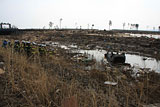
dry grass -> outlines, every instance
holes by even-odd
[[[27,57],[17,53],[13,52],[13,50],[9,49],[5,49],[1,48],[0,55],[2,55],[4,59],[5,63],[6,77],[6,87],[4,91],[5,92],[4,97],[8,97],[10,98],[6,100],[7,105],[12,106],[61,106],[61,104],[67,97],[78,96],[74,99],[77,104],[77,105],[82,106],[80,105],[88,106],[89,103],[94,106],[95,104],[95,97],[91,99],[93,95],[94,97],[95,91],[85,90],[83,88],[77,80],[73,79],[72,78],[70,82],[63,80],[64,76],[65,75],[52,75],[53,69],[51,72],[49,68],[48,69],[44,69],[43,64],[35,63],[28,60]],[[64,69],[60,64],[61,61],[57,60],[56,59],[55,66],[58,66],[58,72],[64,72]],[[64,66],[65,68],[66,64],[63,60],[63,62]],[[81,96],[83,97],[81,100]],[[54,64],[52,67],[53,68]]]
[[[2,96],[0,106],[26,106],[33,107],[37,106],[54,107],[58,107],[60,106],[65,107],[69,107],[71,104],[71,107],[116,107],[123,106],[121,107],[140,106],[144,105],[142,104],[153,103],[158,102],[160,94],[160,84],[154,80],[153,77],[159,77],[153,73],[151,77],[149,74],[145,75],[145,74],[140,78],[139,82],[134,81],[130,82],[122,78],[124,74],[121,73],[117,70],[109,70],[105,72],[101,72],[96,70],[91,71],[90,73],[84,72],[77,72],[82,70],[73,68],[72,62],[68,62],[65,58],[60,56],[58,57],[54,56],[50,57],[37,57],[36,60],[29,59],[25,56],[21,54],[13,52],[13,49],[8,49],[0,48],[0,54],[5,62],[5,73],[3,76],[5,79],[5,81],[0,81],[4,83],[4,90],[0,92]],[[118,82],[117,86],[104,85],[104,81],[111,81]],[[151,94],[157,94],[156,98]],[[151,99],[155,99],[154,100],[157,98],[156,102]],[[156,80],[156,81],[160,81],[160,79]]]

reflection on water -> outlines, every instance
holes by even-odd
[[[137,65],[141,68],[150,68],[151,70],[155,70],[156,72],[160,72],[160,61],[155,60],[157,59],[142,56],[129,54],[126,54],[126,63],[132,64],[130,65],[132,66]],[[94,58],[95,60],[96,58],[97,64],[98,64],[96,68],[98,67],[99,68],[102,62],[107,60],[104,59],[104,54],[107,52],[104,50],[77,50],[79,51],[75,51],[79,53],[84,53],[89,55],[89,56]]]
[[[142,36],[150,38],[160,39],[160,35],[156,35],[148,34],[130,34],[130,36],[137,37],[142,37]]]
[[[91,70],[94,69],[103,70],[101,71],[105,70],[104,63],[105,65],[107,61],[106,60],[104,57],[104,54],[107,52],[104,50],[72,50],[73,53],[81,53],[88,57],[88,59],[93,59],[94,60],[95,59],[96,60],[95,64],[88,66],[83,69],[87,70]]]
[[[78,53],[82,53],[89,54],[91,58],[92,56],[95,60],[96,59],[97,62],[102,62],[100,61],[104,60],[104,54],[107,52],[104,50],[78,50]]]
[[[142,68],[151,68],[151,70],[156,70],[154,71],[160,72],[160,61],[155,60],[157,59],[152,58],[148,58],[141,56],[136,55],[126,54],[126,63],[130,63],[132,66],[137,65]]]
[[[104,50],[84,50],[78,49],[78,46],[74,44],[68,45],[61,45],[57,42],[52,42],[51,44],[52,46],[56,46],[60,47],[64,49],[68,49],[75,53],[80,53],[87,54],[89,58],[94,59],[96,60],[96,64],[94,64],[94,65],[90,67],[89,65],[88,68],[89,69],[103,69],[102,65],[103,67],[103,63],[104,64],[107,62],[105,58],[104,59],[104,54],[108,52]],[[135,65],[140,67],[141,68],[150,68],[151,70],[155,70],[155,71],[160,73],[160,61],[155,60],[157,59],[142,56],[130,54],[126,54],[126,63],[128,63],[132,65],[130,66],[135,66]],[[145,36],[143,35],[137,34],[137,35],[141,36]],[[160,37],[160,35],[157,35],[157,37]],[[135,33],[134,35],[136,35]]]

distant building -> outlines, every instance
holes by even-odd
[[[10,23],[0,23],[0,35],[9,35],[13,33],[17,33],[18,32],[18,28],[15,26],[13,25],[12,27]]]
[[[11,28],[11,24],[9,23],[0,23],[0,29],[4,29],[6,27],[3,27],[7,25],[10,30]]]

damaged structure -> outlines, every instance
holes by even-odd
[[[11,24],[9,23],[0,23],[0,35],[8,35],[14,33],[19,29],[16,28],[12,28]],[[6,26],[8,27],[3,27]]]

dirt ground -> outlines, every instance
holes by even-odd
[[[41,43],[46,41],[59,42],[63,44],[75,44],[84,49],[88,47],[90,48],[88,49],[96,49],[97,47],[98,46],[104,49],[105,50],[109,50],[117,51],[122,50],[129,53],[134,53],[145,54],[154,57],[158,59],[160,58],[160,39],[149,38],[147,37],[141,36],[143,37],[136,37],[130,36],[127,34],[119,33],[109,34],[104,32],[100,33],[102,32],[76,31],[42,31],[33,31],[35,32],[29,31],[31,32],[24,32],[20,34],[16,37],[17,39],[35,41],[35,42],[39,42]],[[154,37],[154,36],[155,35],[151,36]],[[108,47],[109,45],[109,49]]]

